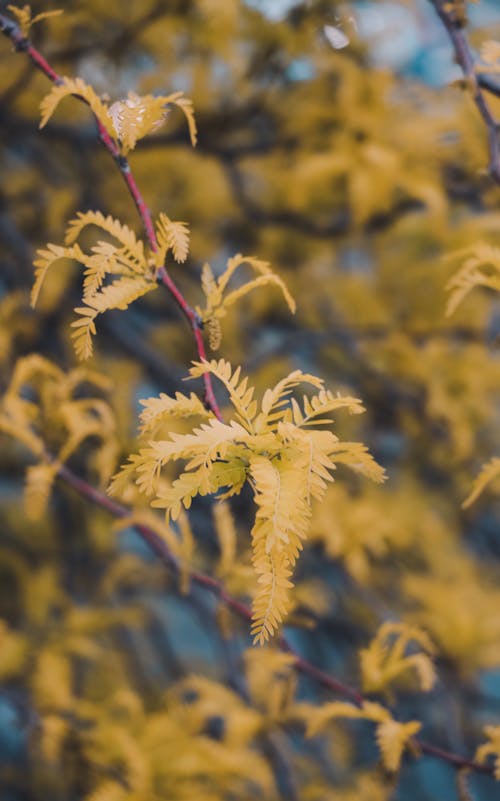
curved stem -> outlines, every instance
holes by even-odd
[[[139,214],[149,246],[155,254],[159,249],[150,210],[139,189],[127,158],[121,154],[118,144],[108,133],[96,116],[99,139],[115,161]],[[12,41],[17,51],[26,53],[35,66],[55,85],[61,85],[65,79],[56,72],[22,32],[18,24],[0,12],[0,31]],[[186,318],[192,330],[199,359],[203,361],[207,358],[201,330],[201,322],[197,313],[189,304],[169,274],[165,266],[162,266],[158,272],[158,282],[167,289]],[[204,403],[218,419],[223,420],[214,394],[211,375],[204,374]],[[74,95],[80,100],[88,105],[83,97]]]

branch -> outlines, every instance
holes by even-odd
[[[117,143],[108,133],[96,116],[99,139],[112,157],[118,168],[133,200],[143,225],[148,243],[153,253],[159,250],[150,211],[138,187],[127,158],[121,154]],[[22,32],[19,26],[5,15],[0,13],[0,32],[12,41],[16,50],[25,53],[37,68],[55,85],[61,85],[65,79],[56,72]],[[201,330],[202,325],[197,313],[189,304],[163,265],[157,273],[158,282],[168,290],[186,318],[192,330],[199,359],[202,361],[207,359],[205,347]],[[207,373],[203,377],[205,388],[205,403],[218,419],[223,420],[213,390],[211,376]],[[88,105],[83,97],[74,95],[81,101]]]
[[[455,53],[455,60],[462,70],[465,78],[471,89],[473,99],[487,129],[489,156],[489,172],[494,181],[500,185],[500,124],[492,112],[483,92],[485,90],[495,95],[500,95],[500,86],[489,78],[478,76],[475,69],[475,60],[466,35],[463,28],[463,23],[453,8],[452,3],[441,0],[429,0],[442,22],[447,32]]]
[[[281,635],[277,641],[280,648],[293,656],[295,670],[308,676],[325,689],[347,698],[358,707],[366,700],[359,690],[337,679],[318,667],[298,653],[285,636]],[[129,509],[92,486],[63,464],[58,471],[58,477],[77,491],[81,496],[119,518],[127,517],[130,513]],[[493,775],[494,770],[493,766],[480,763],[444,749],[417,738],[412,738],[412,743],[416,752],[420,752],[446,762],[458,769],[465,768],[487,775]],[[239,617],[247,621],[252,621],[252,612],[249,607],[229,594],[220,581],[204,573],[197,571],[190,571],[190,580],[195,584],[209,591]],[[136,524],[134,528],[142,539],[165,566],[177,574],[181,571],[180,563],[160,536],[148,526]]]

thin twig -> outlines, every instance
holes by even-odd
[[[159,250],[150,210],[139,189],[127,158],[121,154],[118,144],[109,134],[96,116],[99,139],[112,157],[118,168],[133,200],[142,222],[148,243],[154,254]],[[58,86],[64,84],[64,78],[53,69],[42,55],[23,34],[19,26],[4,14],[0,14],[0,31],[13,42],[15,49],[26,54],[37,68],[53,83]],[[192,330],[199,359],[203,361],[207,358],[202,332],[202,325],[198,314],[189,304],[163,265],[157,272],[157,281],[168,290],[186,318]],[[203,377],[205,389],[205,403],[218,419],[223,420],[214,394],[211,375],[207,372]],[[76,98],[88,105],[87,100],[76,94]]]
[[[358,707],[366,700],[359,690],[337,679],[316,666],[297,652],[285,636],[281,635],[277,641],[278,646],[293,657],[293,667],[299,672],[311,678],[319,685],[333,693],[347,698]],[[64,465],[59,468],[58,476],[85,498],[119,519],[130,515],[128,508],[114,500],[79,477]],[[206,589],[214,595],[238,616],[247,621],[252,621],[252,611],[247,605],[230,595],[218,579],[198,571],[190,571],[190,579],[193,583]],[[467,768],[478,773],[493,775],[493,769],[491,765],[482,764],[414,737],[412,744],[416,752],[420,752],[446,762],[457,768]],[[145,525],[137,524],[133,527],[158,558],[170,569],[177,573],[181,572],[181,564],[161,537],[152,529]]]
[[[454,50],[456,62],[458,63],[471,90],[473,99],[487,129],[489,156],[489,173],[496,183],[500,183],[500,124],[491,110],[483,90],[496,94],[500,92],[500,87],[495,83],[477,74],[474,57],[464,30],[462,21],[454,10],[452,4],[443,0],[428,0],[435,9],[447,32]]]

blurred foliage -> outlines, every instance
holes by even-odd
[[[0,438],[0,783],[3,799],[113,801],[245,799],[415,801],[468,797],[489,801],[499,792],[493,778],[470,774],[456,785],[453,768],[416,753],[410,739],[421,727],[427,741],[456,752],[500,761],[500,517],[494,477],[498,477],[499,312],[492,289],[498,286],[500,189],[487,175],[486,134],[467,93],[459,86],[434,89],[372,65],[368,45],[352,33],[349,47],[334,50],[323,27],[344,25],[357,8],[330,0],[299,1],[277,22],[240,0],[68,0],[62,14],[39,20],[30,32],[33,41],[60,74],[85,81],[109,110],[129,96],[188,96],[193,102],[198,130],[197,149],[191,147],[182,110],[172,109],[164,127],[153,114],[129,161],[155,220],[187,220],[191,234],[188,260],[168,263],[172,275],[194,308],[219,311],[223,359],[242,367],[260,397],[292,370],[319,375],[330,389],[364,401],[365,415],[334,415],[339,440],[365,442],[390,479],[378,486],[340,467],[322,502],[313,505],[307,540],[295,573],[286,633],[302,654],[346,683],[362,686],[370,699],[360,708],[327,696],[274,645],[251,648],[248,625],[190,581],[188,566],[178,579],[155,561],[131,528],[152,511],[133,485],[125,493],[134,515],[118,525],[57,479],[44,447],[57,452],[75,435],[63,461],[91,483],[106,485],[118,465],[137,449],[138,400],[186,390],[182,382],[196,356],[190,331],[167,293],[159,290],[101,318],[89,371],[76,366],[69,324],[82,297],[80,266],[61,261],[50,268],[34,312],[29,305],[35,250],[63,240],[69,219],[91,210],[112,216],[143,238],[134,204],[109,156],[98,142],[91,112],[72,98],[65,99],[41,133],[39,105],[50,89],[46,79],[5,39],[0,42],[0,380],[5,423]],[[218,576],[233,595],[248,601],[257,590],[250,559],[254,504],[248,487],[221,506],[200,496],[170,529],[154,518],[161,536],[190,567]],[[267,262],[298,303],[293,318],[274,286],[246,294],[243,274],[234,278],[239,303],[218,307],[211,293],[236,252]],[[494,61],[491,37],[500,39],[500,16],[497,25],[473,34]],[[57,10],[57,2],[33,3],[33,15]],[[33,438],[23,444],[10,435],[28,427]],[[462,509],[463,500],[485,486],[478,500]],[[174,430],[181,436],[193,430],[180,418]],[[81,247],[89,253],[93,240],[84,232]],[[166,437],[165,420],[154,435]]]

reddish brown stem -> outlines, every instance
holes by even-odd
[[[487,81],[481,81],[476,72],[473,54],[462,26],[462,22],[458,17],[451,3],[440,0],[430,0],[446,30],[454,50],[456,61],[460,66],[472,92],[473,99],[486,127],[488,139],[489,161],[489,172],[494,181],[500,184],[500,126],[498,121],[495,117],[484,94],[484,90],[496,94],[499,88]]]
[[[150,210],[138,187],[127,158],[121,154],[118,144],[109,134],[96,116],[99,139],[110,154],[117,165],[140,216],[149,246],[154,253],[159,250]],[[52,82],[59,86],[65,79],[56,72],[22,32],[19,26],[4,14],[0,14],[0,31],[12,41],[17,51],[25,52],[36,67]],[[206,360],[206,353],[201,330],[201,320],[196,312],[187,301],[169,274],[165,266],[161,266],[157,276],[159,283],[167,289],[183,313],[192,329],[199,359]],[[206,405],[218,419],[223,420],[215,396],[210,374],[205,374],[203,378],[205,387],[204,400]],[[80,100],[88,105],[84,97],[74,95]]]
[[[277,641],[280,648],[294,657],[293,665],[296,670],[308,676],[321,686],[334,694],[348,698],[354,704],[361,706],[366,699],[357,689],[335,678],[300,655],[292,646],[283,634]],[[59,477],[76,490],[80,495],[109,512],[114,516],[121,518],[128,516],[130,512],[126,507],[110,498],[73,473],[68,467],[62,466],[58,472]],[[193,583],[208,590],[237,615],[247,621],[252,621],[252,611],[247,605],[236,599],[227,592],[222,583],[213,577],[198,571],[189,571],[190,578]],[[415,738],[411,741],[416,752],[421,752],[446,762],[457,768],[467,768],[476,772],[493,775],[493,766],[483,764],[446,750],[420,739]],[[181,570],[181,565],[164,541],[154,530],[144,525],[135,525],[135,529],[159,559],[170,569],[177,573]]]

